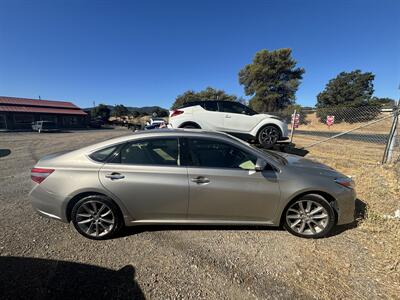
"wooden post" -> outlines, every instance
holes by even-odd
[[[293,136],[294,132],[294,128],[296,115],[296,109],[295,109],[291,119],[291,124],[292,128],[291,129],[290,140],[290,144],[292,144]]]

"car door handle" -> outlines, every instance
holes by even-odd
[[[225,118],[231,118],[231,115],[225,115]]]
[[[106,174],[105,177],[110,179],[113,180],[121,179],[125,178],[125,176],[119,173],[116,173],[114,172],[110,174]]]
[[[208,178],[200,176],[199,176],[195,178],[191,178],[190,180],[195,183],[201,184],[202,183],[208,183],[211,181]]]

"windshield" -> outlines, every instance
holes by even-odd
[[[220,133],[234,140],[251,148],[257,152],[262,156],[264,156],[266,155],[271,159],[279,164],[287,164],[287,160],[282,156],[277,153],[277,152],[264,149],[261,149],[234,136],[224,133]]]
[[[255,145],[247,144],[259,153],[263,155],[266,155],[273,159],[275,161],[276,161],[281,164],[287,164],[287,160],[277,152],[265,149],[261,149],[255,146]]]

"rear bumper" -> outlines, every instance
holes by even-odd
[[[30,197],[31,204],[36,211],[41,215],[45,217],[56,219],[63,222],[68,222],[66,214],[66,211],[63,199],[58,198],[55,194],[49,192],[43,188],[39,185],[35,185],[29,194],[29,199]]]

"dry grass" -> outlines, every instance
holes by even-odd
[[[315,259],[318,258],[319,266],[314,263],[309,265],[300,272],[308,273],[317,272],[323,268],[323,272],[319,271],[320,276],[308,276],[308,280],[297,283],[304,288],[309,284],[324,285],[327,280],[332,279],[332,274],[341,275],[336,277],[337,283],[334,291],[325,288],[324,293],[318,298],[365,298],[358,295],[342,274],[352,273],[351,277],[355,276],[354,272],[358,272],[360,276],[366,276],[370,278],[375,278],[381,287],[381,298],[400,299],[400,220],[393,220],[387,219],[386,215],[393,215],[395,210],[400,209],[400,182],[399,178],[400,164],[394,165],[381,165],[377,159],[382,156],[384,145],[336,139],[307,149],[311,152],[307,157],[317,160],[331,166],[345,174],[354,177],[358,197],[365,206],[364,216],[359,218],[357,229],[352,231],[352,235],[348,242],[361,245],[369,254],[371,261],[365,264],[365,270],[352,268],[352,263],[340,252],[340,248],[327,250],[323,243],[313,249],[309,255]],[[315,138],[307,136],[296,135],[294,142],[299,146],[310,144]]]
[[[321,131],[344,131],[352,129],[362,125],[364,125],[367,123],[348,123],[344,122],[335,124],[330,127],[323,123],[321,123],[317,117],[315,112],[306,115],[306,119],[307,124],[303,124],[299,126],[298,130]],[[388,113],[383,113],[376,117],[378,118],[376,119],[385,118],[385,119],[381,121],[368,126],[359,130],[365,133],[373,133],[386,134],[389,132],[392,122],[392,118],[386,118],[391,115]],[[291,128],[290,123],[288,128]]]

